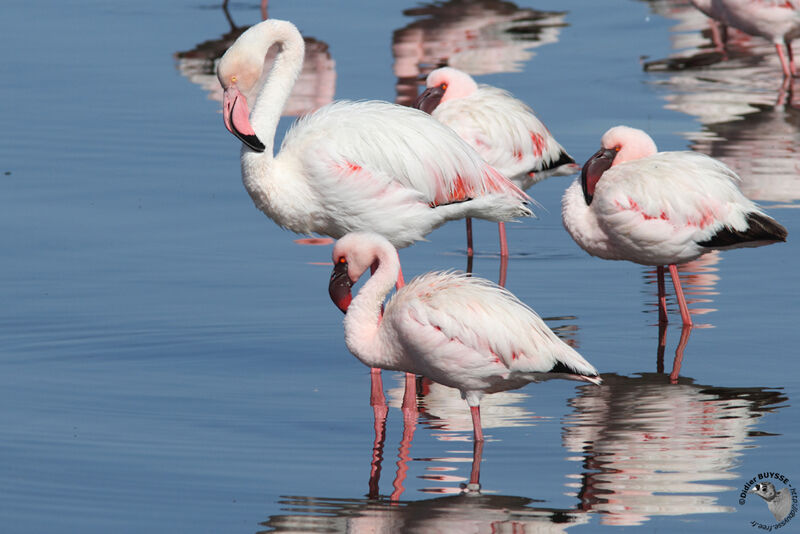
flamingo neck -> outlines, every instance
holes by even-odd
[[[385,298],[397,281],[400,270],[400,263],[396,250],[390,246],[377,251],[373,266],[378,265],[374,272],[351,302],[344,320],[345,341],[349,349],[361,361],[371,367],[393,368],[394,358],[390,351],[383,347],[380,338],[382,315],[382,305]]]
[[[264,25],[256,37],[255,47],[263,52],[262,60],[272,46],[276,44],[280,47],[266,81],[259,93],[251,113],[250,119],[253,129],[266,148],[261,155],[271,160],[273,157],[274,139],[280,117],[295,83],[302,69],[305,51],[303,38],[292,24],[274,20],[272,25]]]

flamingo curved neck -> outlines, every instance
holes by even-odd
[[[294,26],[284,21],[272,21],[273,24],[261,25],[255,45],[262,52],[261,59],[262,63],[270,48],[278,44],[280,48],[266,81],[259,93],[251,113],[250,121],[255,132],[266,148],[261,155],[271,160],[273,157],[274,139],[280,117],[295,83],[302,69],[305,51],[303,38]]]
[[[391,354],[381,348],[379,336],[382,314],[382,305],[385,298],[397,281],[400,267],[399,259],[396,250],[392,247],[391,251],[384,249],[378,251],[375,260],[377,268],[370,278],[363,286],[351,303],[344,320],[345,340],[348,347],[363,363],[372,367],[392,368],[394,361]]]

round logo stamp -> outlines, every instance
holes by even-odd
[[[738,504],[744,507],[749,500],[748,510],[755,517],[760,519],[749,521],[752,527],[767,531],[772,531],[782,528],[792,520],[797,513],[798,505],[798,499],[797,490],[792,486],[787,476],[777,472],[764,472],[758,474],[747,481],[740,490]],[[774,520],[769,519],[770,515]]]

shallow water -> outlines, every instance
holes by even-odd
[[[385,430],[374,426],[366,369],[344,348],[340,314],[327,297],[330,246],[303,246],[256,210],[240,183],[238,142],[224,129],[214,94],[213,62],[238,30],[262,20],[258,3],[231,3],[227,15],[218,4],[186,2],[11,2],[6,8],[0,40],[7,51],[4,75],[0,180],[0,407],[0,528],[3,532],[344,531],[418,532],[603,530],[624,524],[632,531],[746,531],[773,518],[755,496],[738,503],[745,482],[767,470],[800,477],[795,452],[800,433],[794,398],[800,395],[795,234],[800,226],[800,114],[792,88],[782,88],[777,59],[769,43],[737,36],[728,61],[683,69],[661,60],[709,51],[706,21],[683,3],[622,1],[418,3],[271,2],[268,15],[294,21],[312,45],[293,111],[339,97],[409,101],[415,78],[446,61],[477,74],[479,81],[503,86],[529,103],[576,160],[586,161],[609,126],[622,123],[648,130],[663,150],[695,149],[722,159],[742,174],[744,192],[763,204],[790,231],[788,244],[708,255],[681,269],[697,328],[683,332],[670,294],[671,325],[660,331],[657,322],[655,272],[638,265],[592,259],[573,243],[560,223],[560,197],[572,178],[550,178],[528,191],[542,204],[538,219],[511,225],[507,286],[603,372],[602,388],[554,381],[488,397],[483,411],[487,442],[481,452],[480,495],[461,493],[471,474],[473,450],[468,412],[454,391],[426,384],[417,419],[403,421],[401,375],[383,374],[390,408]],[[400,254],[407,277],[433,269],[466,268],[463,223],[450,223]],[[500,268],[495,225],[476,221],[475,274],[497,280]],[[283,119],[279,139],[294,118]]]

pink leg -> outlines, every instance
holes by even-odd
[[[501,254],[501,258],[505,257],[506,259],[508,256],[508,249],[506,235],[506,231],[504,222],[499,222],[498,224],[500,239]]]
[[[508,263],[508,258],[506,255],[505,257],[501,256],[500,263],[500,269],[498,283],[499,286],[504,287],[506,282]]]
[[[680,311],[684,326],[692,326],[692,322],[684,295],[682,290],[677,268],[676,264],[670,264],[669,268],[680,310]]]
[[[467,217],[466,220],[467,244],[467,253],[468,257],[473,257],[473,249],[472,226],[472,222],[471,218]]]
[[[665,275],[664,266],[657,266],[657,279],[658,291],[659,323],[667,324],[668,322],[665,287]]]
[[[381,370],[378,368],[370,368],[371,382],[370,405],[374,407],[379,407],[381,406],[386,407],[386,403],[383,391],[382,383]]]
[[[795,63],[791,44],[791,40],[786,40],[784,41],[786,48],[789,62],[789,66],[792,76],[797,76],[797,71]]]
[[[684,326],[681,332],[681,336],[677,348],[676,347],[675,359],[673,363],[673,369],[670,375],[670,382],[674,384],[678,381],[684,350],[688,342],[691,331],[691,327],[687,326]]]
[[[783,51],[783,49],[780,43],[776,43],[775,46],[778,53],[781,64],[783,71],[785,77],[790,78],[792,75],[792,70]]]
[[[666,341],[666,335],[667,327],[666,323],[659,323],[659,343],[657,351],[657,373],[662,374],[664,371],[664,357]]]
[[[469,484],[465,487],[468,492],[480,492],[480,465],[482,458],[482,454],[484,443],[484,441],[475,441],[473,445],[473,456],[472,465]]]
[[[480,418],[480,406],[475,406],[470,408],[472,417],[474,432],[474,437],[475,441],[483,441],[483,436]]]

